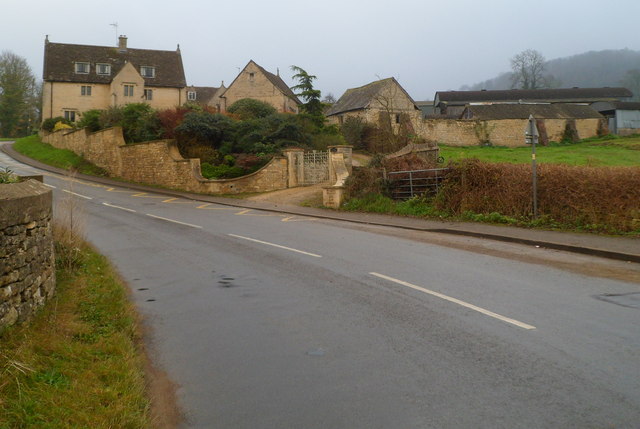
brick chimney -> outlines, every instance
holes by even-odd
[[[122,50],[126,50],[127,48],[127,36],[123,35],[120,35],[119,38],[118,48]]]

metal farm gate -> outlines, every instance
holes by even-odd
[[[303,185],[309,185],[323,183],[329,181],[329,151],[318,151],[314,150],[312,151],[305,151],[302,158],[302,164],[300,169],[303,173],[301,179]]]
[[[389,183],[390,191],[393,199],[407,199],[421,195],[435,195],[438,191],[449,169],[447,168],[438,168],[436,169],[419,170],[388,172],[387,176]]]

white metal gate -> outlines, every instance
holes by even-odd
[[[302,184],[305,185],[309,185],[326,182],[329,180],[329,151],[318,151],[314,150],[312,151],[305,151],[302,158],[302,164],[301,169],[303,173]]]

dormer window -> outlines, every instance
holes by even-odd
[[[197,93],[194,91],[188,91],[187,96],[189,101],[195,101],[197,97]]]
[[[141,66],[140,71],[141,76],[145,78],[154,78],[155,76],[155,67],[145,66]]]
[[[90,63],[88,62],[75,62],[75,73],[78,74],[88,74],[90,70]]]
[[[111,65],[109,64],[102,64],[98,63],[97,65],[96,63],[96,72],[98,75],[102,75],[107,76],[111,74]]]

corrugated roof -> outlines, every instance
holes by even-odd
[[[599,119],[604,117],[588,105],[568,104],[559,104],[505,104],[483,105],[471,105],[466,108],[461,117],[465,119],[482,120],[517,119],[528,119],[531,114],[537,119]]]
[[[326,116],[329,116],[350,111],[364,109],[369,106],[372,100],[390,83],[395,83],[405,94],[414,105],[415,108],[418,109],[415,102],[396,80],[392,77],[372,82],[366,85],[360,87],[348,89],[332,107],[327,111]]]
[[[611,87],[607,88],[568,88],[525,90],[520,89],[506,90],[464,91],[444,91],[436,93],[436,100],[440,102],[445,102],[450,105],[453,104],[464,104],[476,102],[515,101],[521,100],[526,101],[572,101],[577,102],[582,101],[615,100],[622,98],[632,97],[633,95],[631,91],[625,88],[619,87]]]
[[[186,86],[186,82],[181,55],[178,50],[172,51],[110,47],[45,42],[43,78],[46,81],[109,84],[127,62],[131,63],[139,72],[141,66],[155,67],[155,78],[144,78],[146,86],[154,87],[174,87],[181,88]],[[76,74],[74,62],[90,62],[90,70],[89,74]],[[111,74],[105,76],[96,74],[96,65],[99,63],[111,65]]]

